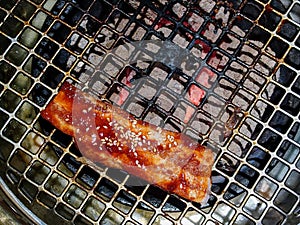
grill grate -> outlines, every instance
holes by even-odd
[[[102,0],[69,1],[55,0],[1,0],[0,5],[0,126],[0,146],[1,178],[9,188],[9,194],[24,203],[33,215],[40,217],[45,223],[104,224],[185,224],[295,224],[299,224],[300,131],[299,114],[300,94],[299,63],[300,55],[300,5],[298,1],[284,0],[259,0],[218,1],[210,0],[186,1],[173,1],[155,0],[151,1],[119,0],[108,1]],[[182,132],[211,147],[216,154],[211,195],[208,204],[202,206],[180,199],[123,172],[101,166],[94,168],[79,160],[80,154],[72,139],[59,131],[39,116],[39,112],[57,92],[59,85],[68,78],[75,83],[84,84],[91,90],[142,119],[171,130]],[[195,74],[192,65],[187,65],[181,70],[159,62],[138,62],[126,66],[126,60],[137,54],[129,43],[140,40],[169,40],[183,48],[187,48],[195,57],[203,59],[208,64]],[[193,90],[201,91],[203,97],[194,103],[188,94]],[[130,48],[108,54],[112,49],[128,42]],[[155,53],[155,49],[146,49],[144,57]],[[146,82],[135,82],[146,77]],[[120,99],[120,92],[127,98]],[[186,117],[187,109],[191,115]]]

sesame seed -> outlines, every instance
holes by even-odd
[[[106,125],[102,126],[106,129],[108,129],[108,127]]]
[[[92,143],[96,142],[96,135],[94,134],[92,134]]]
[[[167,136],[169,141],[174,142],[174,136],[169,135]]]

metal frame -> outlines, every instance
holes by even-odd
[[[0,4],[0,38],[2,46],[0,50],[0,109],[1,187],[10,200],[34,223],[41,224],[39,217],[46,223],[52,222],[85,224],[108,223],[113,218],[121,224],[216,224],[268,224],[272,222],[291,224],[299,219],[299,184],[293,177],[300,177],[299,113],[296,106],[300,102],[299,81],[299,64],[295,58],[300,51],[298,1],[263,0],[215,1],[211,0],[189,1],[131,1],[115,0],[110,2],[103,0],[72,1],[48,0],[16,0],[11,3],[4,1]],[[132,181],[140,185],[143,181],[116,170],[103,167],[94,167],[79,159],[80,155],[71,138],[63,134],[41,118],[39,112],[57,92],[60,85],[66,78],[80,84],[84,83],[110,102],[117,103],[119,91],[123,89],[129,94],[122,107],[141,119],[163,125],[168,129],[179,130],[212,148],[216,154],[213,176],[212,195],[207,205],[202,206],[168,194],[150,185],[143,187],[131,187]],[[121,43],[156,38],[171,41],[186,48],[206,62],[210,79],[207,84],[188,70],[184,72],[159,63],[136,63],[112,75],[104,69],[100,74],[97,67],[102,55]],[[197,107],[191,103],[188,92],[193,84],[207,93]],[[148,76],[147,83],[130,86],[126,80],[127,68],[138,77]],[[189,107],[194,110],[189,121],[185,124],[182,113]],[[123,62],[126,55],[115,55],[111,62]],[[228,128],[229,136],[220,134],[224,126]],[[293,204],[288,205],[283,202],[287,196]],[[224,108],[218,114],[214,110],[215,106]],[[145,93],[143,89],[153,90],[153,86],[157,87],[153,92]],[[158,82],[158,74],[165,78],[163,82]],[[174,102],[168,105],[162,102]]]

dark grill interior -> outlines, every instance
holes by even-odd
[[[186,224],[299,224],[300,164],[300,125],[299,121],[300,89],[299,71],[300,67],[300,1],[282,0],[255,0],[219,1],[209,0],[187,1],[84,0],[0,0],[0,164],[1,178],[9,196],[22,202],[28,209],[27,216],[32,220],[36,220],[35,215],[46,223],[97,224]],[[130,112],[138,118],[168,129],[185,133],[203,144],[212,148],[216,155],[212,179],[212,193],[207,204],[202,206],[169,194],[125,172],[101,166],[95,168],[78,159],[81,155],[71,137],[67,136],[40,117],[39,113],[48,103],[65,80],[70,80]],[[158,61],[140,61],[126,66],[126,61],[138,55],[139,51],[129,43],[143,40],[168,40],[191,52],[193,56],[180,69]],[[156,55],[155,46],[142,50],[145,59]],[[191,91],[197,91],[199,98],[193,102],[191,98]],[[204,60],[202,66],[195,66],[193,59]],[[120,48],[110,54],[113,49],[127,43],[127,48]],[[175,61],[181,58],[175,54]],[[125,98],[120,100],[120,92]],[[191,113],[187,118],[187,109]]]

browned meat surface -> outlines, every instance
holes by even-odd
[[[52,124],[63,132],[74,137],[78,147],[84,157],[94,162],[99,162],[109,167],[119,168],[144,179],[151,183],[156,185],[169,192],[174,193],[191,201],[202,202],[206,201],[210,191],[211,181],[211,170],[214,159],[212,151],[200,145],[185,135],[165,130],[140,120],[136,119],[131,115],[117,107],[106,103],[95,98],[90,95],[79,90],[74,86],[65,82],[59,92],[41,113],[42,117],[51,122]]]

